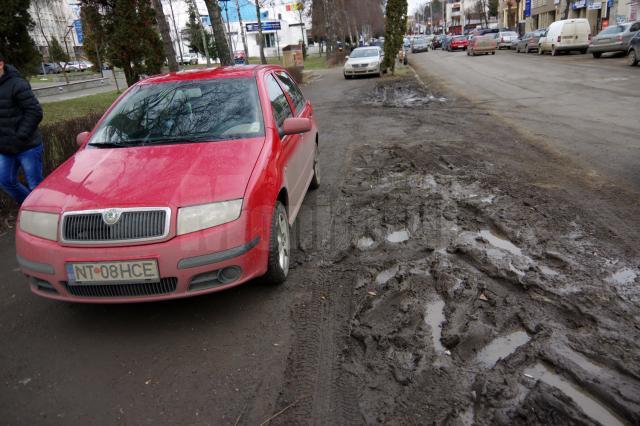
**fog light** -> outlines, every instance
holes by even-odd
[[[233,266],[227,267],[219,271],[218,278],[219,281],[224,284],[230,283],[240,278],[242,270],[239,266]]]

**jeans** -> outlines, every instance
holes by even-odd
[[[0,187],[19,204],[23,202],[31,191],[43,180],[42,168],[43,146],[41,143],[40,145],[25,151],[18,154],[0,154]],[[23,185],[18,179],[18,172],[21,167],[26,180],[28,188]]]

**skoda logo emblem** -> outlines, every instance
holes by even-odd
[[[105,224],[110,225],[115,225],[119,220],[121,216],[121,212],[119,210],[115,209],[111,209],[104,211],[102,214],[102,218]]]

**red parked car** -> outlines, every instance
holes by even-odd
[[[452,51],[460,49],[462,50],[466,50],[468,46],[468,38],[469,37],[460,35],[461,36],[454,36],[449,43],[448,47],[448,51]]]
[[[92,131],[78,134],[79,150],[32,192],[21,207],[16,237],[18,264],[27,276],[33,292],[43,297],[76,302],[134,302],[184,297],[222,290],[258,277],[273,283],[283,283],[289,271],[290,247],[289,232],[309,187],[319,186],[318,133],[311,106],[286,70],[275,66],[244,66],[181,72],[149,78],[134,85],[115,102]]]

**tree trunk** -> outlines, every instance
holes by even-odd
[[[259,46],[261,64],[268,64],[264,53],[264,41],[263,37],[261,21],[260,10],[259,0],[255,0],[258,28],[258,34],[257,39]]]
[[[217,52],[221,65],[226,66],[234,65],[230,54],[227,40],[224,32],[224,28],[220,11],[218,0],[205,0],[206,5],[212,25]]]
[[[246,35],[243,22],[241,15],[241,11],[239,3],[239,0],[235,0],[239,23],[243,45],[243,47],[245,54],[245,64],[249,64],[249,55],[247,42]]]
[[[170,29],[164,13],[161,0],[152,0],[154,9],[156,14],[156,18],[163,42],[164,53],[168,62],[168,67],[170,72],[178,72],[178,65],[176,60],[176,56],[170,33]]]

